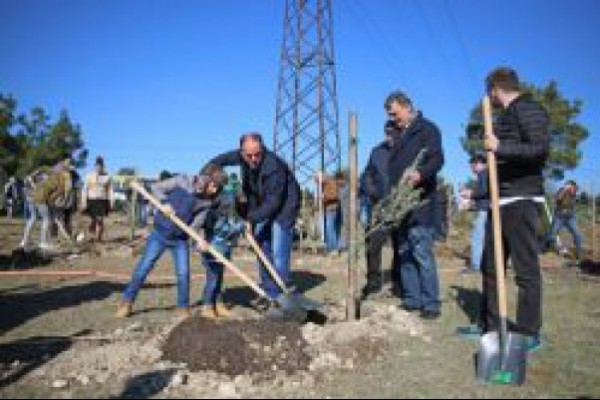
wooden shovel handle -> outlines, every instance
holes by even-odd
[[[500,213],[499,194],[499,188],[496,155],[493,151],[487,151],[487,159],[489,174],[489,181],[493,231],[495,263],[499,309],[499,314],[501,321],[507,319],[507,301],[505,281],[505,264]],[[492,110],[490,98],[485,96],[482,103],[485,126],[485,137],[493,136]]]
[[[248,229],[245,235],[247,239],[254,251],[260,259],[265,267],[268,271],[271,276],[276,282],[279,287],[285,294],[289,294],[289,290],[275,269],[270,261],[266,256],[256,241],[252,233]]]
[[[250,287],[261,297],[268,298],[267,294],[258,285],[214,248],[209,244],[196,232],[177,217],[170,212],[167,211],[167,207],[155,198],[142,187],[139,183],[134,181],[130,183],[130,187],[145,198],[158,210],[162,213],[200,245],[203,251],[210,253],[214,258],[220,262],[242,280]]]

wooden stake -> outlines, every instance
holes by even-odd
[[[357,240],[358,230],[357,211],[358,207],[357,203],[358,185],[358,160],[357,131],[358,119],[356,113],[351,113],[349,117],[349,193],[349,211],[348,216],[349,232],[348,265],[348,282],[346,308],[347,320],[352,321],[356,320],[358,316],[357,275]]]

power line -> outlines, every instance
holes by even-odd
[[[465,64],[467,72],[472,81],[473,84],[477,84],[478,80],[475,70],[462,34],[461,31],[448,0],[444,0],[444,10],[449,20],[455,36],[457,40],[460,47],[462,57]]]
[[[362,18],[360,12],[353,7],[361,1],[359,0],[355,0],[355,4],[351,1],[347,1],[346,4],[352,15],[364,33],[366,37],[377,49],[381,58],[389,69],[395,74],[402,70],[399,65],[395,62],[394,58],[390,58],[390,54],[395,53],[393,46],[388,42],[387,38],[383,35],[379,29],[373,29],[369,26],[367,26],[367,22],[369,22],[371,26],[375,26],[372,22],[363,6]]]

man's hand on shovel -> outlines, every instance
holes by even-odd
[[[492,133],[488,133],[487,135],[486,133],[484,145],[486,150],[489,151],[496,153],[498,149],[499,145],[499,139]]]
[[[169,219],[177,215],[175,211],[170,204],[165,204],[163,209],[164,213]]]

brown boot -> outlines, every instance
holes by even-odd
[[[132,308],[133,304],[130,302],[126,301],[122,301],[119,305],[115,314],[116,318],[125,318],[129,317],[132,313]]]
[[[219,317],[216,311],[214,306],[208,305],[204,305],[201,307],[200,316],[203,318],[213,320],[218,318]]]
[[[222,303],[218,303],[214,305],[214,310],[216,314],[217,314],[219,318],[230,318],[231,316],[231,311]]]

